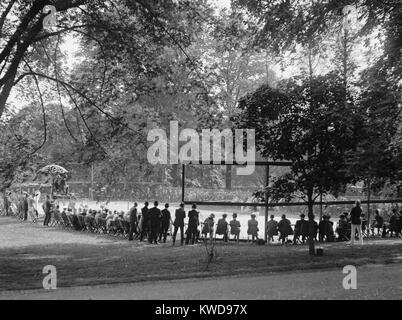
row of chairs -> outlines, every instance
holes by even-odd
[[[91,216],[75,215],[69,215],[64,213],[60,213],[56,211],[52,211],[49,226],[60,226],[67,229],[73,229],[79,231],[88,231],[96,233],[105,234],[119,235],[124,237],[128,237],[130,227],[128,222],[124,220],[118,220],[110,221],[107,223],[106,219],[102,218],[95,219],[95,218]]]

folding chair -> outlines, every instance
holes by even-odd
[[[62,214],[63,226],[64,228],[68,228],[71,227],[71,224],[69,219],[67,215],[66,214]]]

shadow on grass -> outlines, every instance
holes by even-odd
[[[216,247],[218,255],[217,259],[205,270],[207,258],[204,246],[200,244],[193,246],[174,246],[167,244],[157,246],[137,241],[125,242],[110,242],[103,244],[51,244],[43,246],[38,245],[19,248],[6,248],[0,250],[0,290],[11,290],[38,289],[42,288],[43,275],[42,270],[45,265],[53,265],[57,267],[58,287],[123,283],[144,281],[169,280],[176,279],[241,275],[286,271],[297,271],[313,269],[338,268],[350,264],[357,266],[365,264],[401,262],[402,242],[379,241],[361,246],[351,247],[343,243],[324,244],[325,253],[322,257],[308,256],[308,246],[259,246],[248,244],[228,244],[218,243]]]

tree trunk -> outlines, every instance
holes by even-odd
[[[309,235],[308,239],[309,249],[309,254],[311,255],[315,255],[315,228],[314,218],[313,209],[313,192],[311,191],[312,192],[308,192],[308,208],[309,228]]]
[[[231,190],[232,186],[232,165],[226,165],[225,183],[225,187],[227,190]]]

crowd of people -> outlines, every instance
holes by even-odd
[[[76,230],[87,230],[97,232],[121,234],[127,237],[129,241],[136,239],[140,241],[146,240],[150,243],[157,244],[161,242],[166,243],[169,234],[174,246],[179,232],[180,234],[180,244],[194,244],[203,240],[215,240],[220,236],[225,243],[231,240],[240,241],[241,224],[236,213],[232,214],[232,219],[228,222],[226,213],[215,222],[215,214],[211,213],[204,221],[200,221],[200,214],[195,203],[186,214],[184,203],[181,203],[172,216],[168,203],[164,204],[164,208],[160,210],[158,201],[154,202],[151,209],[147,201],[140,210],[136,202],[127,212],[112,210],[105,208],[94,210],[84,206],[75,209],[75,206],[62,208],[47,195],[42,207],[45,216],[43,226],[52,226],[58,224],[74,228]],[[278,222],[272,214],[266,225],[268,243],[274,242],[274,237],[278,236],[278,242],[284,244],[304,244],[308,239],[312,230],[312,239],[320,242],[349,241],[353,244],[356,239],[362,244],[363,236],[372,233],[384,237],[388,235],[397,237],[401,236],[402,224],[402,210],[393,209],[389,222],[385,222],[383,217],[377,208],[373,222],[369,229],[359,201],[358,200],[350,213],[346,212],[340,215],[336,228],[329,215],[324,215],[318,224],[312,215],[307,220],[305,214],[300,214],[300,218],[293,226],[284,213]],[[14,215],[23,220],[28,220],[35,224],[38,220],[39,202],[41,194],[39,189],[32,194],[24,193],[22,197],[18,197],[16,203],[10,199],[10,194],[6,194],[3,200],[6,215]],[[251,214],[250,218],[247,223],[247,236],[253,242],[260,243],[258,221],[255,214]],[[189,218],[186,225],[185,218]]]

